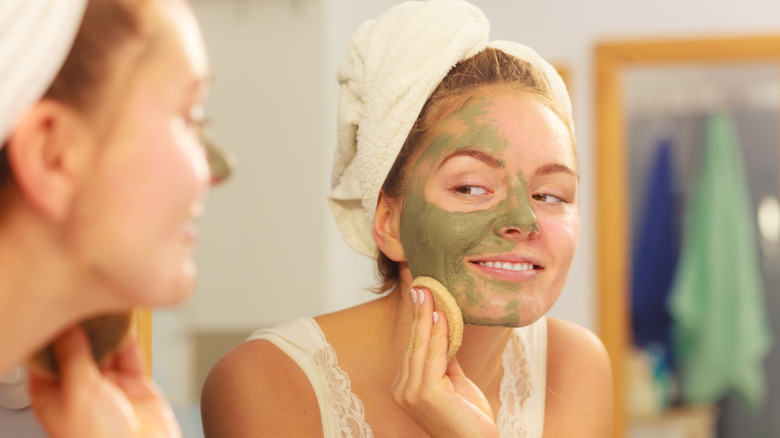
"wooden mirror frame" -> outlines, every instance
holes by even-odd
[[[780,36],[756,36],[748,37],[669,40],[653,41],[611,42],[598,45],[595,52],[596,108],[596,177],[597,285],[598,332],[606,347],[612,364],[615,408],[614,415],[613,438],[625,437],[627,429],[625,369],[630,342],[629,286],[630,282],[630,206],[627,193],[629,187],[627,171],[628,150],[625,146],[625,119],[622,110],[621,70],[626,67],[654,64],[678,65],[695,63],[776,62],[780,68]]]
[[[134,335],[138,338],[141,348],[144,353],[144,359],[148,376],[151,376],[152,356],[152,308],[137,308],[134,312],[133,317],[132,330],[134,331]]]

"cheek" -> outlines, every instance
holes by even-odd
[[[580,224],[578,215],[576,210],[565,215],[551,217],[543,215],[537,215],[542,235],[548,247],[548,251],[554,255],[561,263],[564,263],[567,270],[574,256],[578,245],[580,232]]]
[[[192,185],[192,190],[201,191],[206,187],[210,178],[210,172],[204,148],[197,137],[185,124],[181,118],[175,118],[168,125],[163,133],[167,144],[161,145],[159,153],[160,159],[165,162],[168,169],[176,169],[188,184]]]
[[[462,271],[463,259],[475,246],[484,240],[490,229],[489,222],[482,214],[448,212],[426,201],[419,202],[406,202],[401,221],[401,241],[413,276],[425,275],[434,277],[448,287],[453,280],[452,275],[458,271]]]
[[[97,167],[89,188],[85,190],[79,210],[74,222],[74,242],[78,247],[77,252],[113,287],[132,295],[131,300],[148,302],[161,300],[171,304],[189,290],[194,273],[191,260],[192,241],[186,235],[184,225],[207,185],[208,169],[197,145],[187,143],[172,129],[150,129],[132,138],[127,137],[120,143],[106,145],[107,152]]]
[[[128,215],[141,221],[156,222],[163,226],[165,222],[176,220],[171,216],[183,216],[204,189],[208,176],[208,171],[204,158],[198,157],[194,151],[195,147],[189,146],[171,130],[150,131],[151,136],[141,139],[135,146],[135,152],[124,157],[114,167],[122,167],[123,175],[107,175],[106,179],[113,181],[117,195],[122,203],[121,208]]]

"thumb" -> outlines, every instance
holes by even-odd
[[[491,407],[487,399],[478,386],[465,376],[457,360],[456,355],[448,364],[446,373],[452,383],[454,391],[489,417],[494,419]]]
[[[61,384],[65,387],[73,385],[80,386],[81,382],[87,381],[99,375],[99,371],[93,357],[91,346],[84,330],[80,325],[76,325],[66,330],[54,343],[53,348],[54,354],[59,370]]]
[[[462,370],[457,359],[457,354],[447,363],[446,375],[450,377],[461,377],[465,378],[465,375]]]

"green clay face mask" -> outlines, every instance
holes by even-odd
[[[443,284],[455,298],[463,311],[464,323],[474,325],[517,326],[520,320],[519,300],[505,298],[516,294],[520,285],[516,282],[482,278],[476,280],[467,260],[473,257],[510,252],[517,242],[501,235],[501,230],[510,227],[529,232],[539,231],[531,203],[525,178],[521,173],[508,176],[503,184],[508,188],[505,197],[486,209],[462,212],[445,210],[429,201],[425,194],[425,184],[447,156],[465,149],[477,149],[499,158],[505,153],[508,141],[486,115],[491,103],[489,98],[476,99],[463,108],[450,115],[448,119],[456,119],[467,128],[462,134],[444,133],[433,139],[411,170],[411,180],[404,202],[400,225],[400,237],[412,275],[433,277]],[[501,308],[497,309],[491,297],[502,295]]]

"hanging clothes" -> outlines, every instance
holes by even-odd
[[[763,361],[771,347],[771,335],[765,311],[764,292],[758,258],[753,214],[735,127],[729,115],[719,113],[710,116],[706,124],[700,166],[692,195],[687,207],[680,260],[669,298],[677,365],[680,375],[680,390],[684,401],[691,404],[716,402],[732,390],[741,395],[750,407],[757,410],[765,400],[765,376]]]
[[[667,138],[659,142],[650,173],[639,227],[633,250],[632,265],[632,339],[635,345],[646,348],[651,346],[662,349],[665,356],[671,349],[671,317],[667,308],[667,301],[677,262],[679,247],[678,216],[675,188],[672,141]]]

